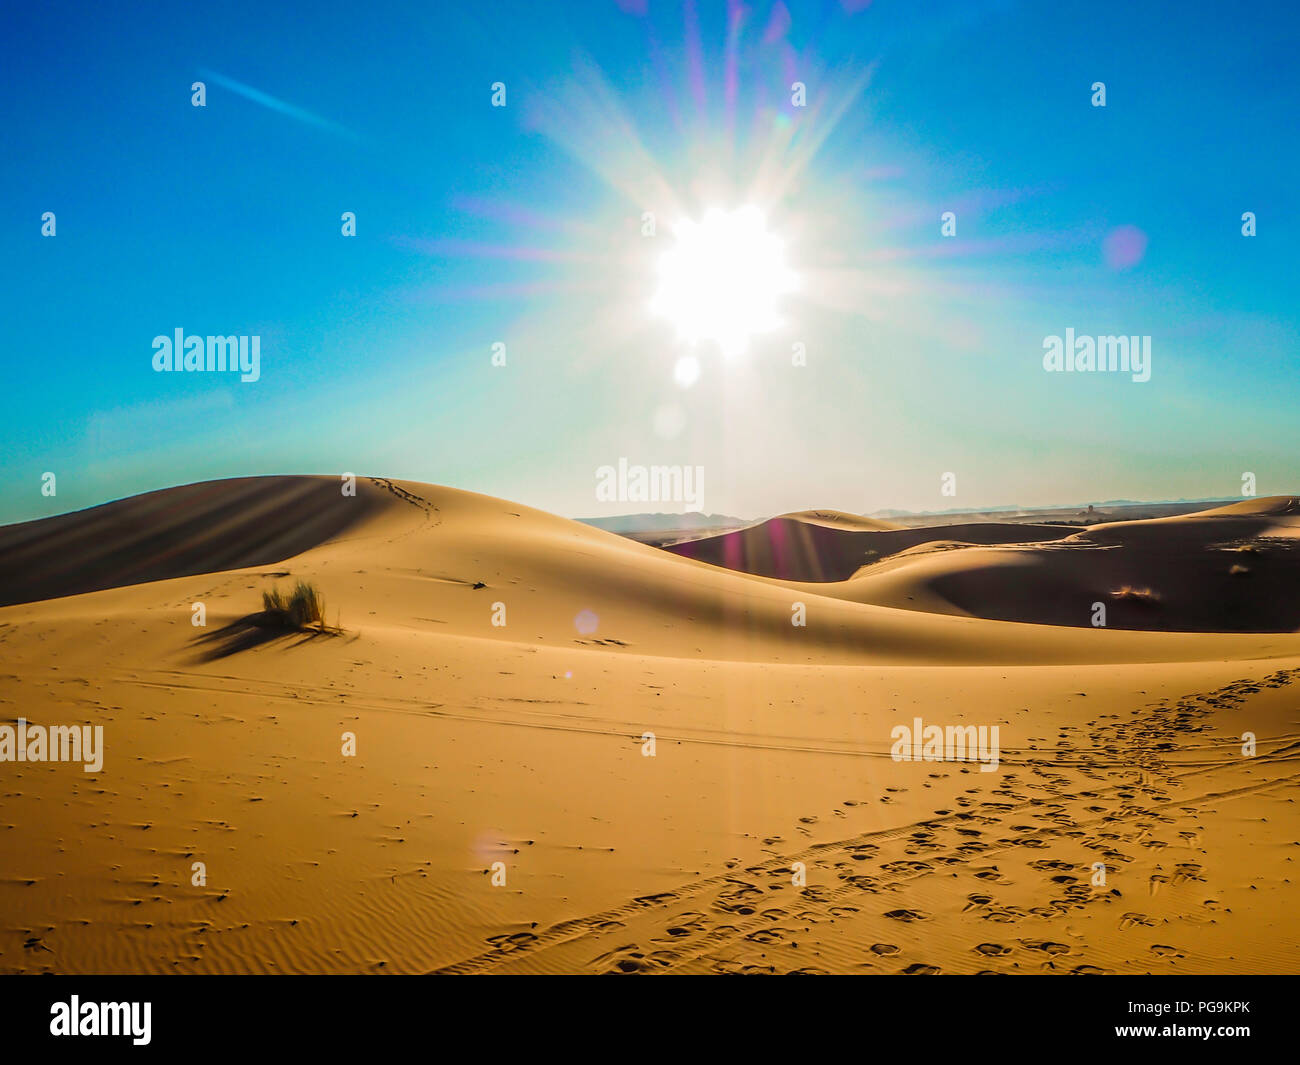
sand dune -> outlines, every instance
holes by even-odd
[[[340,479],[319,477],[263,477],[216,481],[153,492],[70,514],[0,528],[0,605],[9,605],[170,578],[271,563],[299,554],[397,502],[394,496],[363,480],[355,498],[341,496]]]
[[[793,512],[778,516],[777,520],[796,521],[818,526],[863,532],[891,531],[902,527],[886,521],[833,510],[810,510],[799,512]]]
[[[1080,531],[1067,527],[1002,524],[963,525],[855,535],[793,520],[675,546],[669,550],[746,572],[787,578],[828,597],[905,609],[1048,625],[1092,627],[1096,603],[1105,604],[1107,628],[1183,632],[1295,632],[1300,622],[1300,499],[1272,496],[1178,517],[1099,524]]]
[[[1300,640],[1294,632],[1138,632],[957,617],[1034,605],[1024,581],[1058,579],[1086,598],[1098,558],[1127,556],[1164,594],[1157,609],[1197,618],[1196,591],[1164,586],[1179,572],[1201,580],[1200,557],[1249,557],[1271,590],[1283,586],[1294,501],[1261,501],[1191,518],[1091,527],[884,529],[827,511],[788,515],[696,548],[743,559],[756,573],[727,569],[501,500],[412,482],[361,479],[353,499],[331,478],[254,478],[167,490],[84,512],[0,530],[0,696],[6,720],[105,726],[103,772],[57,763],[5,763],[0,854],[0,970],[65,972],[1295,971],[1293,893],[1300,741],[1293,704]],[[918,717],[943,725],[1000,726],[1002,762],[994,773],[967,762],[896,762],[891,730]],[[275,633],[244,641],[264,588],[298,577],[318,582],[342,633]],[[1275,595],[1255,593],[1238,619],[1283,616]],[[867,542],[884,559],[857,573]],[[1242,732],[1258,736],[1258,754],[1242,757]],[[195,602],[205,605],[207,626],[191,625]],[[1229,550],[1245,537],[1260,555]]]
[[[941,536],[946,540],[971,544],[1021,543],[1063,539],[1076,530],[1063,526],[1041,526],[992,522],[942,527],[938,529],[893,528],[872,519],[850,520],[850,515],[834,521],[815,517],[829,512],[804,512],[774,518],[742,530],[673,544],[666,549],[682,556],[755,575],[802,582],[833,582],[847,579],[868,563],[934,541]]]

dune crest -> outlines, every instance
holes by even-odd
[[[121,586],[279,562],[325,542],[377,516],[398,509],[402,502],[377,482],[358,477],[356,496],[343,496],[341,478],[321,476],[267,476],[212,481],[155,491],[67,514],[0,527],[0,606],[56,598]]]

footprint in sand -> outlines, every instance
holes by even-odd
[[[733,883],[733,887],[718,894],[713,904],[714,909],[724,912],[748,916],[753,915],[756,911],[756,907],[752,904],[763,897],[763,892],[754,886],[746,884],[737,884]]]
[[[897,954],[901,951],[898,946],[886,943],[875,943],[870,948],[873,953],[882,956],[888,956]]]
[[[1014,923],[1022,919],[1025,915],[1025,911],[1019,907],[1009,906],[1004,908],[990,910],[986,913],[979,915],[984,919],[996,923]]]
[[[1038,871],[1057,870],[1065,871],[1074,869],[1074,864],[1056,859],[1044,859],[1029,863],[1029,867]]]
[[[884,913],[885,917],[905,922],[909,922],[924,920],[928,919],[930,915],[923,911],[907,909],[897,909]]]
[[[883,864],[880,869],[889,873],[915,873],[931,871],[933,867],[930,863],[922,861],[901,860]]]
[[[1155,926],[1155,921],[1143,914],[1135,912],[1129,912],[1122,915],[1120,922],[1120,930],[1126,930],[1134,926]]]
[[[1054,956],[1069,953],[1071,948],[1067,945],[1050,941],[1040,941],[1022,940],[1021,942],[1027,949],[1040,951]]]
[[[666,893],[653,894],[634,898],[632,901],[639,906],[655,906],[677,897],[676,893],[672,892],[664,892]]]
[[[604,971],[616,974],[636,974],[669,968],[679,957],[671,951],[658,951],[648,954],[638,950],[636,944],[628,944],[593,960],[592,965],[605,966]]]
[[[498,950],[503,952],[521,949],[530,943],[536,941],[537,936],[531,933],[523,932],[500,934],[489,938],[486,941],[491,944]]]
[[[683,913],[678,915],[674,924],[665,929],[665,934],[675,940],[705,931],[707,927],[705,914],[692,911]]]

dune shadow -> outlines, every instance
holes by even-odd
[[[279,564],[339,535],[385,506],[391,495],[369,484],[355,497],[341,496],[338,479],[323,476],[234,478],[165,489],[66,514],[0,527],[0,607],[187,576]]]
[[[286,627],[281,620],[270,612],[262,611],[246,615],[211,631],[196,636],[193,643],[199,661],[209,662],[224,658],[265,645],[280,644],[290,649],[318,639],[339,637],[341,633],[333,630],[295,629]]]
[[[664,545],[664,551],[729,569],[777,579],[814,583],[834,583],[852,578],[863,566],[927,543],[949,540],[971,545],[993,545],[1011,543],[1046,543],[1064,539],[1081,531],[1075,527],[1040,524],[982,523],[875,531],[861,531],[812,524],[796,518],[778,517],[741,530]]]

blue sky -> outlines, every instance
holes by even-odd
[[[244,474],[357,472],[449,484],[578,517],[653,508],[595,500],[596,467],[617,462],[703,466],[705,510],[750,517],[815,506],[853,510],[1235,496],[1248,470],[1264,494],[1298,491],[1296,197],[1299,12],[1289,4],[1060,3],[663,3],[568,3],[263,5],[44,4],[4,15],[0,275],[8,333],[0,421],[0,521],[26,520],[169,485]],[[782,323],[734,358],[683,340],[646,310],[673,220],[758,200],[801,285],[780,308]],[[152,338],[174,331],[261,336],[261,380],[152,371]],[[1152,336],[1152,379],[1044,372],[1043,338],[1075,332]],[[684,355],[698,359],[699,381],[683,389],[672,372]],[[1139,249],[1120,263],[1106,253],[1127,232]],[[957,473],[957,496],[940,497],[941,473]],[[1092,82],[1106,82],[1107,107],[1090,106]],[[940,236],[940,214],[956,212],[957,236]],[[192,82],[206,82],[207,107],[191,107]],[[1256,212],[1258,236],[1241,236],[1242,212]],[[806,84],[807,107],[791,104],[791,79]],[[357,236],[340,235],[342,212],[356,212]],[[56,213],[57,236],[40,235],[44,211]],[[506,107],[491,107],[492,83],[506,84]],[[45,471],[57,475],[57,497],[40,494]],[[506,343],[507,365],[491,365],[493,343]],[[656,213],[656,235],[642,235],[643,212]],[[807,366],[792,366],[793,344],[805,345]]]

